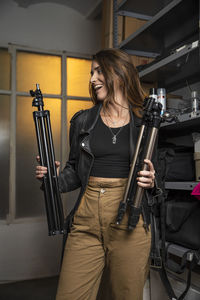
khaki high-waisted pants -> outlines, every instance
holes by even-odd
[[[66,243],[56,300],[95,300],[97,295],[103,271],[106,265],[109,273],[109,280],[111,287],[109,300],[142,300],[143,296],[143,287],[146,280],[149,268],[149,256],[151,240],[151,233],[144,230],[142,216],[135,230],[131,232],[127,231],[127,224],[128,216],[125,215],[120,225],[115,224],[119,203],[123,198],[124,191],[127,179],[120,179],[116,182],[104,182],[98,183],[90,181],[82,198],[78,209],[75,214],[72,227]]]

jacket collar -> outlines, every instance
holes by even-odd
[[[90,132],[94,127],[98,119],[100,112],[100,111],[102,107],[102,103],[100,101],[98,104],[94,106],[90,109],[89,108],[88,113],[85,119],[85,121],[83,127],[81,131],[81,134],[90,133]]]

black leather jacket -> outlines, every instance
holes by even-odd
[[[91,133],[96,123],[99,116],[102,105],[101,102],[90,109],[81,111],[75,114],[71,120],[70,133],[70,151],[69,158],[63,170],[59,176],[59,188],[61,193],[71,191],[76,189],[80,187],[80,192],[74,208],[71,212],[67,218],[67,226],[71,227],[70,226],[75,212],[78,206],[82,196],[86,188],[88,181],[91,169],[93,164],[94,158],[90,148],[90,139]],[[130,164],[132,161],[133,155],[134,153],[140,126],[141,119],[137,118],[131,111],[130,128]],[[152,197],[152,191],[148,189],[148,191],[142,205],[143,217],[147,224],[147,226],[150,222],[148,202],[146,198]],[[156,164],[153,159],[154,168]]]

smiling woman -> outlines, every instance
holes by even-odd
[[[103,271],[105,267],[109,268],[111,283],[112,297],[116,300],[124,299],[129,300],[135,299],[142,300],[143,288],[148,272],[148,264],[151,241],[151,233],[147,229],[150,223],[150,211],[145,193],[140,218],[136,228],[133,232],[128,231],[128,209],[120,225],[116,225],[116,220],[119,204],[123,197],[138,135],[138,125],[143,102],[143,92],[141,88],[137,72],[128,54],[116,49],[101,50],[94,56],[91,66],[90,93],[94,106],[89,109],[79,111],[72,118],[70,124],[70,149],[69,158],[63,170],[59,175],[59,184],[60,192],[68,192],[80,188],[80,193],[74,207],[66,220],[66,228],[69,234],[65,247],[63,260],[56,300],[95,300],[97,295]],[[146,189],[152,189],[154,185],[155,172],[153,163],[149,160],[145,160],[145,164],[148,166],[147,170],[138,172],[137,184]],[[38,166],[35,171],[38,179],[42,178],[47,171],[44,167]],[[59,161],[55,164],[59,167]]]

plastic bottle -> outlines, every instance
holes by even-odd
[[[162,107],[161,116],[166,110],[166,92],[165,88],[158,88],[157,91],[157,97],[158,103],[159,101],[162,105]]]
[[[199,110],[199,100],[197,91],[192,91],[191,94],[192,108],[192,112],[195,113]]]

